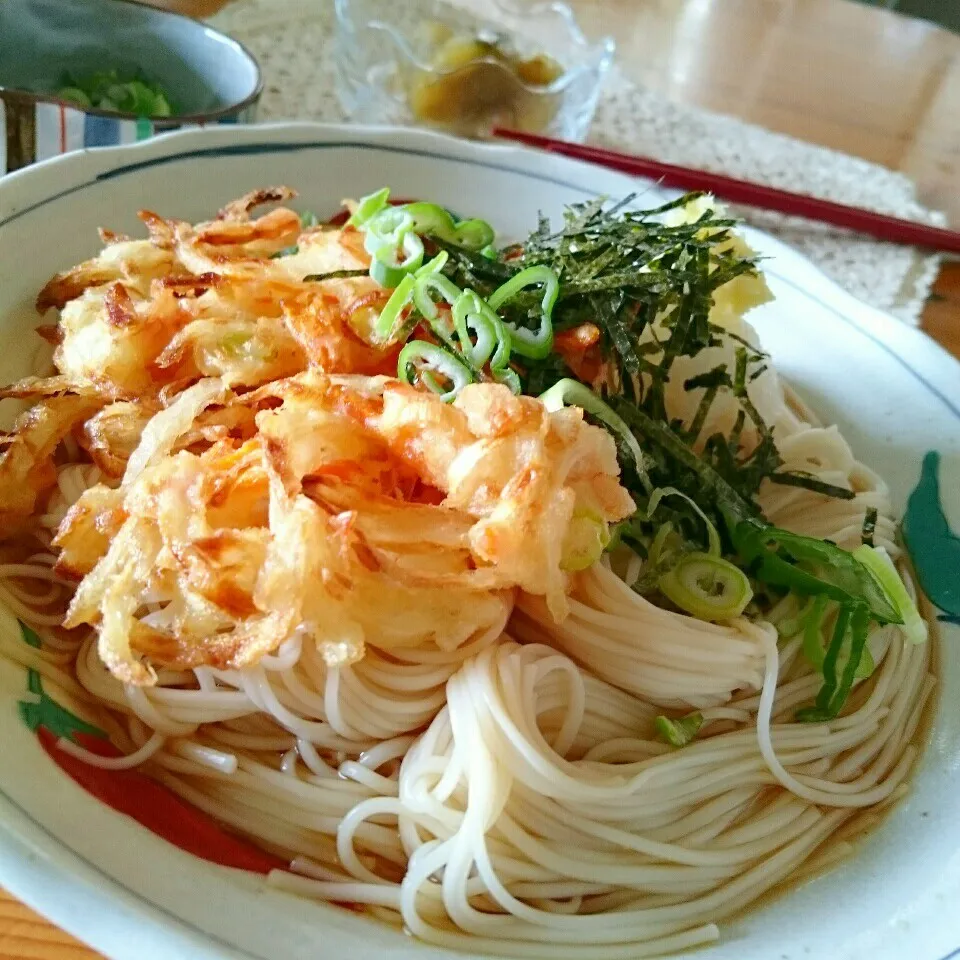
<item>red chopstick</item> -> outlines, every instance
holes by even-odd
[[[678,166],[588,145],[571,143],[517,130],[497,127],[493,132],[496,136],[628,173],[657,180],[668,186],[711,192],[726,200],[816,220],[869,235],[889,242],[926,247],[945,252],[960,253],[960,232],[904,220],[833,202],[793,193],[705,171]]]

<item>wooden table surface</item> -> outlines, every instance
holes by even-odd
[[[917,182],[921,201],[945,211],[955,227],[960,227],[960,36],[878,9],[843,0],[571,0],[585,21],[617,36],[619,63],[636,79],[670,99],[724,113],[904,171]],[[96,955],[0,890],[0,960],[95,960]],[[945,264],[923,316],[923,328],[960,358],[960,261]],[[224,0],[149,0],[179,10],[212,13]]]

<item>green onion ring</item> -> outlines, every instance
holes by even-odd
[[[658,585],[662,593],[682,610],[698,619],[710,621],[730,620],[740,615],[754,595],[748,577],[737,567],[721,557],[699,552],[685,554],[676,565],[659,579]]]
[[[923,642],[927,639],[928,631],[927,625],[907,591],[892,560],[884,549],[863,545],[853,550],[853,556],[863,564],[873,576],[885,593],[892,606],[899,612],[902,622],[902,631],[909,642],[914,644]]]
[[[418,270],[422,264],[424,252],[423,243],[415,233],[408,233],[403,237],[400,245],[404,254],[404,260],[398,260],[397,247],[387,244],[377,250],[371,261],[370,276],[382,287],[388,289],[396,288],[405,276]]]
[[[489,305],[494,311],[498,311],[503,304],[525,288],[542,284],[544,289],[541,303],[540,326],[536,332],[514,325],[504,320],[504,324],[510,332],[512,347],[517,354],[533,359],[543,359],[552,352],[554,336],[552,318],[552,312],[559,293],[559,279],[554,271],[543,265],[525,268],[498,288],[488,299]]]
[[[420,381],[432,392],[439,395],[444,402],[452,402],[466,385],[474,381],[471,371],[455,357],[440,347],[423,341],[415,340],[406,344],[398,357],[398,378],[411,385],[415,385],[415,379],[418,374]],[[432,375],[435,371],[453,383],[450,388],[443,388]]]
[[[455,223],[450,213],[439,205],[427,202],[414,202],[399,208],[412,218],[415,232],[435,237],[446,242],[458,245],[470,250],[478,251],[492,244],[496,234],[493,229],[485,220],[472,219]]]
[[[389,342],[393,334],[398,319],[405,308],[412,302],[415,285],[414,275],[408,273],[399,282],[382,310],[375,327],[375,332],[378,340],[382,342]]]
[[[356,209],[347,221],[346,225],[360,228],[364,227],[367,223],[387,206],[390,189],[385,187],[364,197],[359,201]]]
[[[400,207],[386,207],[367,224],[364,240],[364,248],[372,256],[384,246],[399,247],[405,236],[413,230],[413,219]]]
[[[462,351],[475,366],[482,367],[489,361],[492,374],[505,370],[509,361],[511,349],[510,335],[501,319],[485,300],[472,290],[466,290],[457,299],[453,306],[454,325],[459,338]],[[471,342],[470,331],[476,334],[476,342]]]

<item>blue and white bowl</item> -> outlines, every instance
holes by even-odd
[[[3,0],[0,4],[0,175],[75,149],[125,144],[147,139],[156,133],[187,127],[253,122],[262,87],[261,73],[255,58],[238,42],[198,21],[126,0]],[[139,68],[162,87],[178,110],[174,117],[139,117],[131,113],[79,108],[55,95],[64,71],[80,76],[109,68],[133,72]]]

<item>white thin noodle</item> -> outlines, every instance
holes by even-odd
[[[181,796],[264,848],[291,861],[293,872],[273,872],[270,883],[301,896],[356,904],[438,946],[511,957],[636,958],[694,947],[719,937],[717,925],[781,882],[820,869],[849,852],[852,833],[900,795],[917,751],[914,737],[932,687],[928,645],[909,646],[895,627],[874,628],[868,642],[877,670],[855,688],[844,716],[820,726],[793,722],[794,711],[815,696],[821,680],[801,654],[799,636],[779,641],[775,625],[797,618],[799,603],[790,597],[772,610],[769,623],[740,620],[721,628],[657,609],[635,594],[615,571],[635,579],[638,565],[598,564],[574,582],[570,620],[555,626],[537,601],[522,598],[514,615],[452,654],[430,645],[382,654],[373,642],[365,659],[348,669],[328,670],[314,649],[296,635],[256,666],[240,671],[160,671],[156,688],[123,688],[98,661],[93,633],[74,641],[52,631],[67,590],[51,572],[52,554],[41,552],[27,563],[0,567],[0,599],[37,629],[45,643],[38,651],[14,638],[0,637],[0,654],[34,668],[70,707],[104,726],[124,757],[99,764],[124,768],[137,763]],[[771,521],[854,546],[867,508],[878,509],[877,542],[897,555],[889,498],[881,481],[855,460],[837,431],[806,423],[804,408],[765,373],[752,389],[765,418],[775,425],[785,464],[856,492],[854,500],[829,500],[803,489],[766,484],[760,498]],[[702,710],[706,724],[693,744],[676,751],[655,737],[653,720],[665,708]],[[64,469],[40,528],[49,530],[96,474],[76,464]]]

